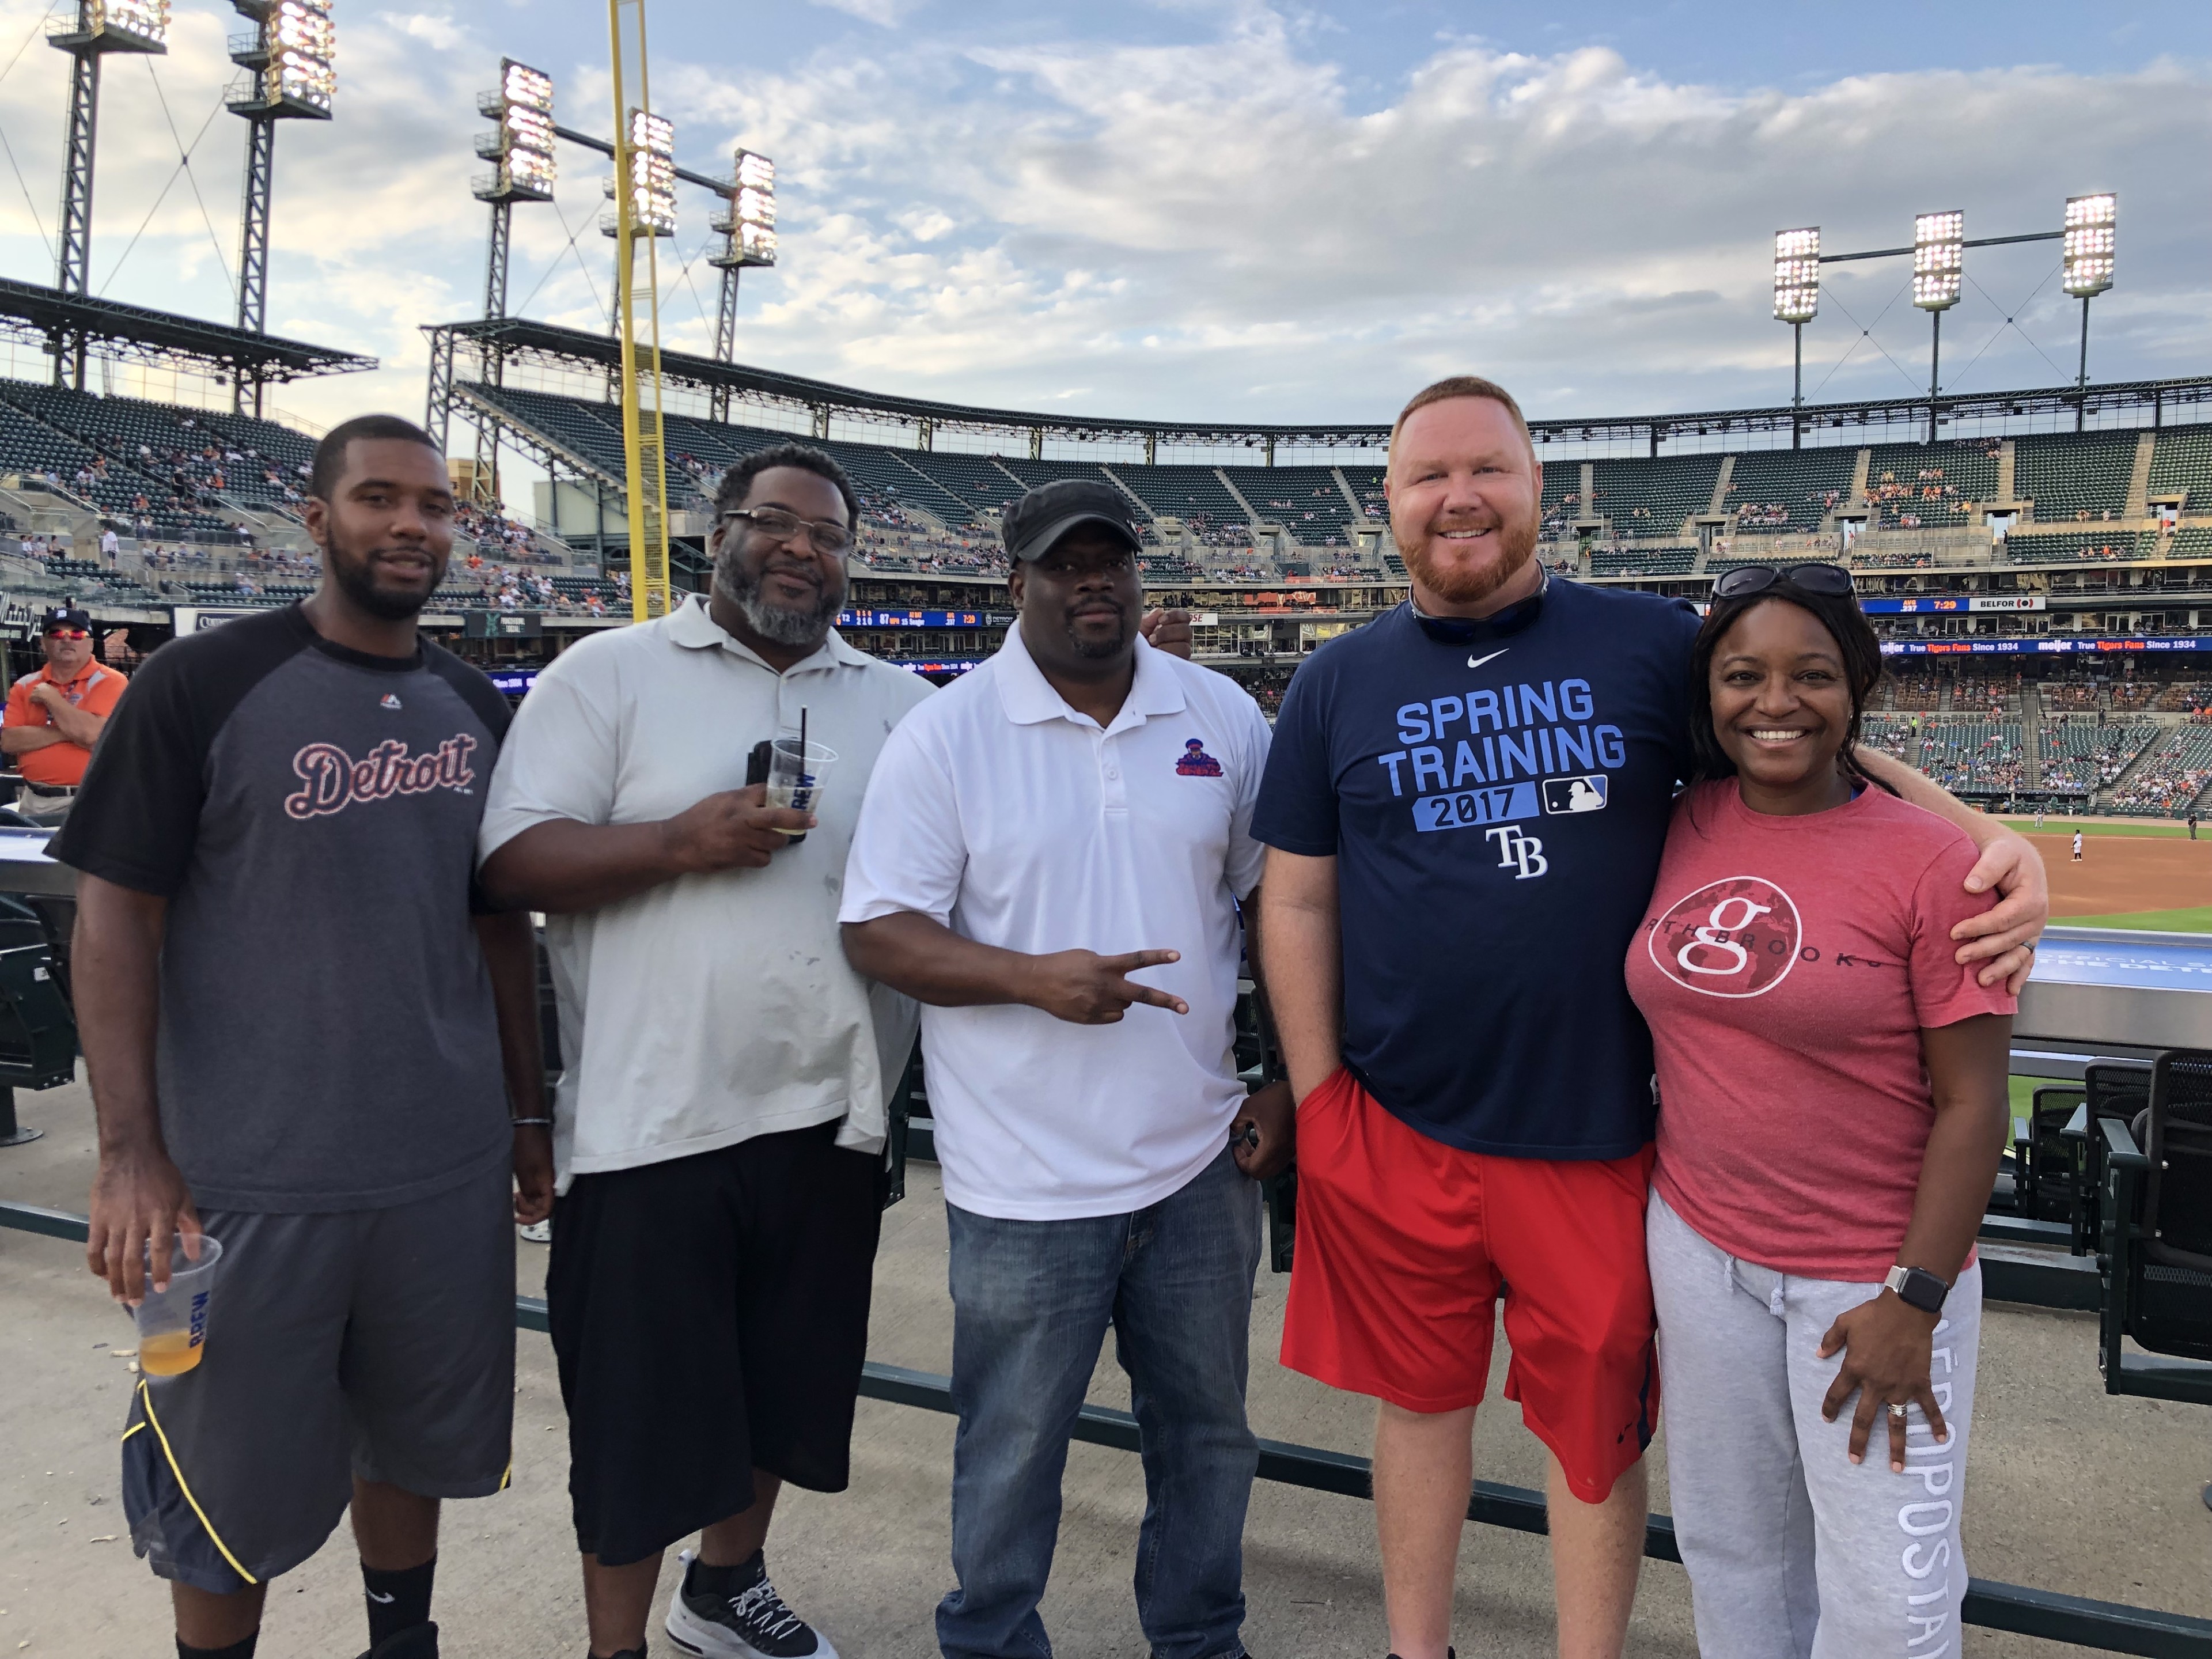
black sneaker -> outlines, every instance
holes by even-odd
[[[732,1593],[702,1592],[697,1587],[696,1553],[686,1550],[680,1557],[684,1573],[665,1622],[667,1635],[683,1651],[708,1659],[839,1659],[831,1645],[784,1604],[767,1577],[760,1552],[738,1570],[739,1588]]]
[[[424,1623],[395,1633],[362,1656],[362,1659],[439,1659],[438,1627],[434,1623]]]

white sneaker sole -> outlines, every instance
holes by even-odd
[[[701,1659],[776,1659],[755,1648],[718,1623],[702,1618],[691,1611],[682,1597],[681,1578],[664,1625],[666,1635],[679,1649]],[[840,1659],[830,1642],[817,1630],[815,1652],[808,1659]],[[679,1567],[686,1574],[696,1553],[686,1550],[679,1555]]]

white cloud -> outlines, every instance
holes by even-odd
[[[1913,70],[1761,90],[1673,82],[1595,46],[1534,57],[1444,40],[1386,97],[1349,95],[1323,30],[1248,0],[1184,13],[1214,33],[1188,46],[1036,45],[960,49],[916,32],[853,37],[780,71],[659,49],[653,85],[690,166],[717,172],[739,141],[778,161],[783,262],[744,278],[738,350],[748,361],[849,382],[966,401],[1158,418],[1379,419],[1433,374],[1477,368],[1516,385],[1534,410],[1562,416],[1723,407],[1788,396],[1790,335],[1768,319],[1768,239],[1776,226],[1820,223],[1832,248],[1896,245],[1917,209],[1960,205],[1975,235],[2051,226],[2068,192],[2112,187],[2122,195],[2119,286],[2096,304],[2092,370],[2108,378],[2191,372],[2212,351],[2197,172],[2212,133],[2207,70],[2154,59],[2130,76],[2087,76],[2046,68]],[[475,8],[348,15],[337,121],[281,130],[270,327],[380,356],[377,375],[289,388],[279,400],[318,417],[421,404],[424,325],[477,311],[486,211],[469,197],[475,97],[502,48]],[[1971,254],[1968,299],[1944,324],[1954,386],[2048,384],[2070,375],[2076,313],[2043,278],[2056,252],[2038,246]],[[216,234],[179,179],[109,291],[117,297],[221,317],[232,308],[217,261],[234,262],[241,123],[218,112],[191,167]],[[1900,395],[1925,379],[1927,323],[1893,294],[1905,272],[1895,263],[1832,268],[1831,293],[1806,339],[1808,391],[1851,349],[1821,396]],[[559,206],[517,208],[512,301],[534,316],[604,328],[611,253],[596,225],[604,161],[565,149]],[[108,65],[94,270],[100,286],[177,160],[144,67],[119,58]],[[50,234],[62,114],[58,64],[26,59],[0,86],[0,118]],[[714,306],[702,198],[687,191],[681,234],[662,247],[664,336],[701,348]],[[158,74],[188,143],[228,81],[222,18],[187,10]],[[0,269],[45,280],[52,267],[12,177],[0,178]],[[604,128],[604,74],[562,65],[563,119]],[[39,0],[0,0],[0,48],[35,24]],[[910,15],[902,0],[853,0],[841,9],[888,24]]]
[[[923,3],[925,0],[808,0],[811,4],[845,14],[884,27],[895,27]]]

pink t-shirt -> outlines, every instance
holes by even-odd
[[[1656,1184],[1667,1200],[1698,1234],[1729,1254],[1788,1273],[1854,1282],[1878,1281],[1894,1261],[1912,1211],[1934,1107],[1917,1032],[2017,1006],[2002,985],[1984,988],[1955,960],[1950,928],[1995,902],[1962,889],[1977,849],[1958,828],[1875,787],[1835,810],[1792,817],[1758,813],[1743,805],[1734,779],[1697,786],[1678,800],[1650,909],[1626,955],[1627,986],[1653,1032],[1659,1101]]]

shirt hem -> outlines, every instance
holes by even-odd
[[[840,1101],[830,1106],[797,1109],[787,1114],[756,1120],[747,1124],[675,1141],[586,1155],[573,1153],[562,1174],[562,1188],[572,1176],[615,1172],[720,1150],[749,1139],[846,1119],[851,1114],[850,1102]]]
[[[81,851],[73,859],[50,849],[48,856],[66,867],[130,890],[166,898],[173,897],[182,888],[182,874],[172,877],[92,851]]]
[[[970,1189],[940,1163],[942,1189],[946,1203],[974,1215],[994,1220],[1036,1222],[1084,1220],[1130,1213],[1149,1207],[1179,1192],[1209,1168],[1219,1154],[1219,1147],[1204,1151],[1188,1167],[1125,1192],[1045,1204],[1011,1202],[998,1195]]]
[[[324,1194],[268,1194],[225,1188],[185,1177],[194,1206],[201,1210],[251,1213],[339,1213],[395,1207],[438,1195],[483,1176],[512,1160],[512,1146],[503,1137],[502,1143],[467,1164],[437,1176],[398,1186],[363,1193]]]
[[[1881,1289],[1890,1267],[1896,1264],[1905,1234],[1901,1228],[1896,1244],[1888,1249],[1856,1257],[1798,1255],[1789,1252],[1768,1250],[1723,1236],[1731,1230],[1711,1226],[1699,1205],[1689,1198],[1675,1178],[1655,1169],[1654,1185],[1669,1208],[1705,1243],[1731,1258],[1786,1276]],[[1960,1275],[1978,1262],[1978,1252],[1972,1248],[1960,1271]]]
[[[1652,1144],[1653,1137],[1649,1132],[1633,1139],[1609,1140],[1591,1145],[1556,1146],[1494,1140],[1462,1134],[1389,1103],[1378,1095],[1360,1073],[1348,1066],[1353,1077],[1384,1110],[1418,1133],[1444,1146],[1484,1156],[1546,1162],[1612,1162],[1636,1155]]]

